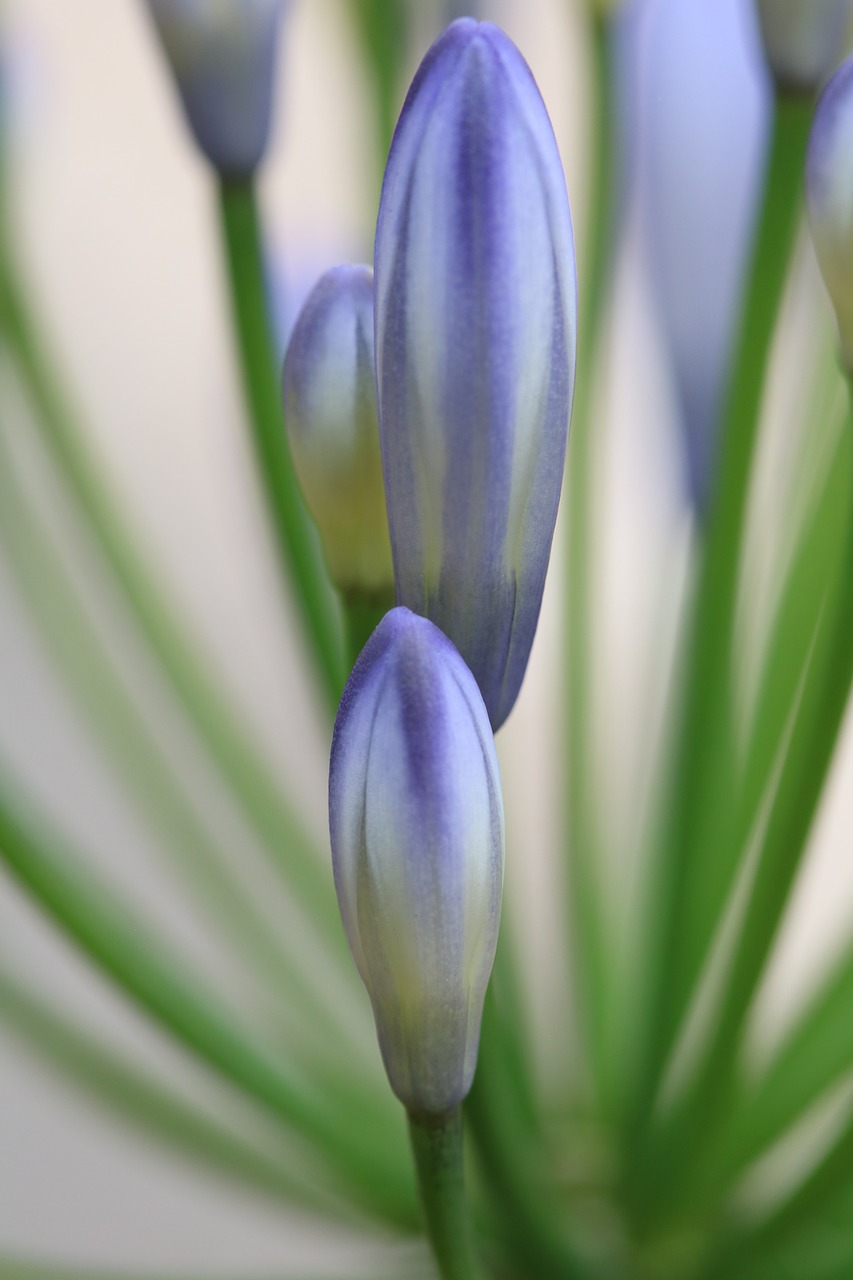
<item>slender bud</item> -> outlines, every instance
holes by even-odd
[[[330,770],[330,829],[336,891],[352,955],[371,998],[381,1051],[392,1089],[411,1112],[439,1115],[454,1109],[468,1093],[475,1069],[484,997],[497,944],[504,861],[503,814],[498,766],[487,713],[473,677],[450,641],[433,624],[399,606],[386,615],[362,652],[344,692],[333,736]]]
[[[574,379],[576,343],[576,279],[571,220],[564,176],[550,121],[529,69],[513,43],[493,25],[462,19],[451,25],[430,49],[413,82],[395,132],[380,203],[375,252],[377,382],[385,480],[398,601],[433,620],[452,640],[476,677],[495,730],[506,720],[520,689],[538,619],[560,493]]]
[[[817,106],[811,132],[806,167],[806,191],[809,220],[818,262],[838,320],[843,360],[848,373],[853,374],[853,57],[842,64],[826,88]]]
[[[348,599],[378,596],[393,591],[393,573],[384,492],[375,389],[373,319],[373,271],[367,266],[341,265],[324,274],[307,299],[295,325],[285,358],[283,388],[286,424],[295,468],[308,506],[320,532],[332,581]]]
[[[631,34],[636,65],[636,100],[627,105],[637,154],[635,174],[644,247],[648,251],[652,291],[670,357],[681,420],[687,487],[695,511],[703,514],[714,491],[720,416],[762,180],[770,104],[764,67],[755,55],[749,0],[650,0]]]
[[[179,91],[187,119],[198,145],[215,168],[226,177],[247,178],[257,167],[266,149],[270,125],[278,27],[285,8],[285,0],[147,0]]]
[[[818,87],[842,51],[842,41],[851,13],[851,0],[756,0],[767,59],[779,88],[791,93],[811,93]]]

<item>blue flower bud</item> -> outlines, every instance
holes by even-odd
[[[536,628],[559,500],[574,379],[576,343],[576,278],[571,219],[563,171],[547,112],[529,69],[517,49],[497,27],[463,18],[448,28],[427,53],[408,94],[391,147],[380,204],[375,251],[376,360],[383,461],[398,602],[433,620],[453,641],[476,678],[495,730],[506,720],[519,691]]]
[[[330,763],[330,829],[335,881],[342,918],[355,962],[371,998],[383,1060],[394,1092],[410,1111],[437,1115],[454,1109],[469,1091],[475,1069],[483,1003],[497,943],[504,862],[504,828],[499,771],[487,713],[473,677],[450,641],[430,622],[399,606],[385,616],[359,657],[344,692],[335,727]]]
[[[251,175],[263,156],[269,133],[278,25],[285,8],[285,0],[147,0],[160,38],[177,83],[185,112],[198,145],[219,172],[232,178]]]
[[[756,0],[767,58],[775,79],[782,89],[795,92],[810,92],[817,88],[842,50],[842,41],[851,13],[851,0]]]
[[[694,509],[703,513],[713,492],[717,458],[718,423],[742,296],[743,278],[761,188],[769,112],[766,72],[757,49],[751,0],[649,0],[631,32],[636,70],[635,100],[628,107],[636,146],[636,181],[644,246],[649,256],[652,292],[670,355],[682,425],[687,486]]]
[[[817,106],[810,137],[806,168],[806,196],[812,237],[821,271],[837,315],[844,363],[849,374],[853,374],[853,57],[842,65],[828,84]]]
[[[347,597],[378,596],[393,590],[393,573],[384,492],[375,389],[373,317],[373,273],[370,267],[342,265],[325,273],[307,299],[294,327],[285,360],[283,385],[286,422],[294,465],[308,506],[320,532],[332,580]]]

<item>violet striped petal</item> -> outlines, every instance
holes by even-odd
[[[560,493],[574,380],[576,341],[576,275],[570,212],[562,166],[547,112],[529,69],[512,42],[493,25],[463,18],[450,26],[427,53],[409,92],[392,143],[380,204],[375,251],[376,360],[382,452],[398,602],[431,619],[452,639],[477,680],[495,730],[506,720],[520,688],[537,624]]]
[[[410,1111],[439,1115],[455,1107],[469,1091],[475,1069],[483,1003],[497,943],[504,860],[503,812],[497,759],[487,713],[473,677],[450,641],[430,622],[399,606],[385,616],[359,657],[344,692],[335,727],[331,754],[329,796],[331,843],[337,896],[352,954],[371,999],[384,1063],[394,1092]]]
[[[198,145],[218,172],[230,177],[246,177],[254,171],[266,150],[270,124],[278,27],[286,6],[286,0],[147,0],[160,40],[177,83],[186,117]]]
[[[828,84],[818,104],[812,126],[806,165],[806,196],[811,233],[823,278],[837,315],[844,363],[848,373],[853,374],[853,58],[849,58],[838,70]]]

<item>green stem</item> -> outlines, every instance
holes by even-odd
[[[225,786],[233,791],[270,860],[299,900],[307,917],[319,927],[347,973],[352,969],[336,914],[330,879],[308,837],[281,796],[278,785],[223,692],[221,680],[206,668],[202,655],[188,639],[163,596],[113,496],[112,487],[98,471],[82,431],[68,408],[68,398],[57,384],[44,353],[9,257],[7,242],[0,241],[0,320],[4,335],[36,411],[34,420],[60,479],[75,504],[78,515],[92,535],[133,618],[141,631],[178,701],[198,733]]]
[[[387,612],[395,606],[393,591],[387,593],[374,596],[351,595],[342,599],[343,606],[347,673],[351,671],[362,650],[373,632]]]
[[[284,995],[302,1016],[302,1026],[310,1029],[315,1051],[340,1037],[341,1027],[329,1011],[328,995],[284,930],[275,930],[247,893],[239,869],[180,789],[152,731],[138,713],[108,650],[80,605],[14,477],[11,460],[0,431],[0,525],[8,561],[73,696],[106,742],[110,765],[119,769],[142,814],[152,825],[173,856],[173,863],[193,891],[200,895],[221,929],[230,935],[237,950],[275,998],[280,1011]]]
[[[662,1073],[733,878],[741,851],[718,839],[731,797],[731,659],[741,546],[766,368],[799,220],[802,172],[811,114],[808,103],[780,100],[777,107],[763,206],[754,245],[752,266],[740,323],[740,339],[724,415],[718,481],[704,541],[692,609],[683,705],[674,752],[668,823],[661,852],[656,917],[650,924],[648,1011],[640,1022],[642,1039],[632,1118],[635,1139],[643,1130],[655,1098]]]
[[[0,790],[0,858],[17,881],[66,934],[94,961],[104,974],[190,1052],[267,1109],[280,1122],[309,1145],[304,1158],[309,1169],[318,1160],[334,1182],[356,1204],[397,1226],[412,1227],[414,1207],[409,1185],[389,1147],[378,1151],[363,1145],[363,1135],[338,1122],[328,1105],[329,1099],[291,1080],[283,1066],[250,1036],[194,973],[184,958],[174,954],[84,864],[68,846],[53,848],[15,813],[7,788]]]
[[[479,1273],[474,1253],[464,1194],[463,1179],[461,1110],[457,1109],[442,1116],[409,1115],[410,1136],[428,1236],[443,1280],[477,1280]]]
[[[713,1126],[730,1087],[742,1026],[767,960],[802,859],[835,748],[853,680],[853,442],[847,442],[847,503],[845,537],[837,596],[831,600],[822,619],[768,820],[759,848],[756,872],[741,926],[719,1016],[693,1101],[698,1115],[703,1115],[704,1127]],[[853,437],[853,409],[846,430]]]
[[[230,286],[233,318],[256,458],[281,559],[296,596],[310,652],[318,662],[332,711],[336,709],[343,683],[340,626],[336,605],[323,560],[319,540],[303,501],[288,448],[277,368],[271,336],[265,285],[263,250],[254,189],[252,182],[222,179],[219,190],[221,224]]]
[[[0,968],[0,1014],[4,1031],[17,1036],[27,1050],[63,1081],[146,1137],[164,1144],[175,1154],[191,1161],[203,1171],[236,1182],[265,1195],[327,1217],[347,1218],[346,1205],[313,1187],[304,1176],[297,1177],[285,1163],[243,1139],[167,1086],[105,1045]]]
[[[567,672],[568,870],[570,897],[570,934],[575,950],[574,979],[579,985],[579,1004],[594,1083],[605,1107],[613,1098],[616,1049],[612,1042],[615,1022],[613,1007],[613,938],[609,936],[601,881],[602,835],[597,812],[590,696],[592,684],[591,633],[593,564],[592,507],[594,462],[593,397],[605,302],[612,264],[613,183],[612,142],[614,130],[609,32],[604,18],[594,19],[593,97],[591,143],[592,191],[587,220],[588,247],[581,261],[580,286],[579,360],[567,464],[568,560],[567,607],[568,652]]]

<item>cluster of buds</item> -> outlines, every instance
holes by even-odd
[[[530,72],[514,45],[495,27],[464,18],[452,24],[428,53],[412,85],[394,135],[380,203],[373,280],[367,267],[339,267],[321,280],[297,322],[285,362],[284,401],[294,461],[324,540],[330,572],[346,595],[374,590],[389,570],[389,533],[397,607],[385,616],[355,664],[337,716],[330,767],[330,826],[336,888],[351,950],[372,1002],[382,1054],[392,1088],[412,1114],[440,1115],[453,1110],[471,1088],[483,1003],[497,943],[504,856],[501,790],[493,737],[517,699],[536,628],[561,488],[575,369],[576,285],[571,219],[563,171],[549,118]]]
[[[372,1001],[382,1053],[393,1089],[413,1114],[442,1115],[456,1107],[472,1084],[483,1004],[497,943],[504,856],[501,790],[493,738],[516,702],[536,629],[561,489],[575,372],[577,297],[571,215],[557,144],[537,86],[519,51],[497,27],[461,17],[433,44],[414,79],[394,135],[379,209],[374,268],[339,266],[320,279],[295,325],[285,362],[282,399],[293,462],[322,539],[330,576],[348,606],[397,598],[357,660],[339,708],[330,768],[330,821],[335,880],[350,948]],[[249,179],[263,156],[269,132],[276,36],[286,0],[147,0],[192,132],[203,154],[224,178]]]

